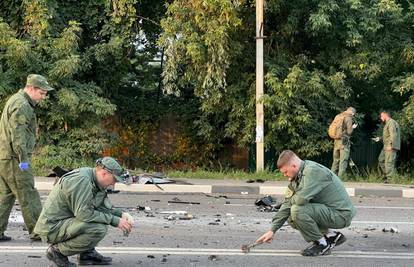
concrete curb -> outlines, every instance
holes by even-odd
[[[204,193],[209,194],[213,193],[218,194],[232,194],[249,195],[253,194],[272,195],[283,195],[286,190],[287,186],[259,185],[251,185],[247,186],[235,185],[210,185],[206,184],[200,185],[194,184],[190,185],[186,184],[163,184],[159,185],[163,190],[154,185],[148,184],[143,185],[139,184],[126,185],[122,184],[116,184],[115,189],[127,192],[146,192],[169,193]],[[346,187],[347,192],[351,196],[382,197],[391,197],[414,198],[414,189],[394,188],[383,188],[373,187],[367,184],[365,187]],[[40,191],[50,191],[53,186],[53,181],[35,181],[36,188]]]

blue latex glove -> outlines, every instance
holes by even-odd
[[[20,164],[19,162],[19,168],[23,171],[25,171],[29,169],[29,163],[25,162],[21,162]]]

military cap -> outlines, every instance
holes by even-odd
[[[96,165],[99,166],[103,167],[106,170],[112,174],[113,174],[117,181],[120,182],[125,183],[126,181],[126,173],[119,163],[113,158],[111,157],[105,157],[100,159],[99,158],[96,162]]]
[[[51,91],[55,89],[51,87],[44,76],[36,74],[29,74],[27,78],[26,86],[31,86],[39,88],[45,91]]]

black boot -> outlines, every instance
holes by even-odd
[[[4,235],[4,233],[0,235],[0,242],[10,241],[11,239],[11,237]]]
[[[94,249],[92,250],[81,253],[80,254],[78,257],[78,265],[108,265],[112,264],[112,258],[110,257],[105,257],[99,253]]]
[[[76,265],[68,260],[68,257],[62,254],[57,247],[58,246],[50,245],[46,252],[46,257],[55,265],[51,265],[51,266],[64,267],[75,267]]]

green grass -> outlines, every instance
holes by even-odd
[[[207,171],[202,169],[194,171],[176,171],[172,170],[167,172],[168,177],[173,178],[185,178],[208,179],[229,179],[240,180],[261,179],[271,181],[284,181],[287,179],[282,176],[280,172],[274,172],[266,170],[256,173],[252,172],[248,172],[240,170],[220,171]]]
[[[377,183],[383,183],[382,177],[379,172],[373,169],[361,169],[359,175],[343,177],[345,178],[341,179],[345,182],[356,182]],[[414,176],[411,174],[401,174],[396,176],[389,179],[389,183],[394,184],[410,185],[414,185]]]
[[[240,170],[220,171],[208,171],[200,169],[195,171],[177,171],[171,170],[166,172],[167,176],[171,178],[183,178],[206,179],[230,179],[239,180],[262,179],[268,181],[287,181],[287,178],[283,177],[281,173],[277,171],[272,172],[267,170],[260,172],[256,173],[252,172],[248,172]],[[382,179],[378,172],[371,170],[362,170],[360,175],[355,176],[351,175],[341,178],[345,182],[354,182],[377,183],[383,183]],[[414,176],[410,175],[400,175],[389,180],[390,184],[414,185]]]

